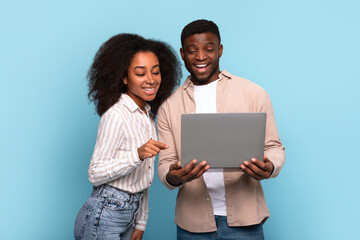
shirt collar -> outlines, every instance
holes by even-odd
[[[124,93],[122,95],[121,93],[120,101],[124,106],[128,108],[130,112],[134,112],[138,109],[139,111],[143,112],[139,107],[133,100],[131,97]],[[145,107],[146,114],[148,114],[151,108],[145,101],[144,109]]]

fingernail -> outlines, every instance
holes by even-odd
[[[242,170],[243,169],[246,167],[243,165],[240,166]]]
[[[254,158],[251,159],[253,163],[254,162],[257,160]]]
[[[246,165],[250,164],[246,161],[244,161],[244,164]]]

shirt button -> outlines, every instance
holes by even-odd
[[[209,198],[206,199],[209,201]]]

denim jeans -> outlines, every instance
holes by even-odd
[[[229,227],[227,223],[227,216],[215,216],[216,225],[217,229],[215,232],[199,233],[195,233],[189,232],[177,226],[177,240],[188,240],[192,239],[197,240],[236,240],[264,240],[262,224],[255,225],[243,227]]]
[[[133,229],[133,225],[135,217],[141,203],[142,193],[131,194],[112,187],[108,185],[103,185],[98,187],[94,187],[92,194],[87,200],[78,213],[75,221],[74,232],[74,236],[76,240],[82,240],[80,239],[89,240],[89,239],[96,240],[117,240],[130,239]]]

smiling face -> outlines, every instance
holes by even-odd
[[[161,78],[159,62],[157,56],[152,52],[137,52],[134,56],[128,68],[127,75],[123,80],[124,84],[127,85],[127,89],[125,93],[130,96],[139,107],[144,110],[145,101],[146,102],[152,101],[155,98],[161,82]]]
[[[192,82],[196,85],[204,85],[217,80],[220,73],[219,64],[219,59],[222,55],[223,47],[219,42],[218,37],[212,33],[208,32],[206,33],[194,34],[187,37],[184,41],[183,48],[180,49],[180,53],[183,60],[187,69],[191,75]]]

